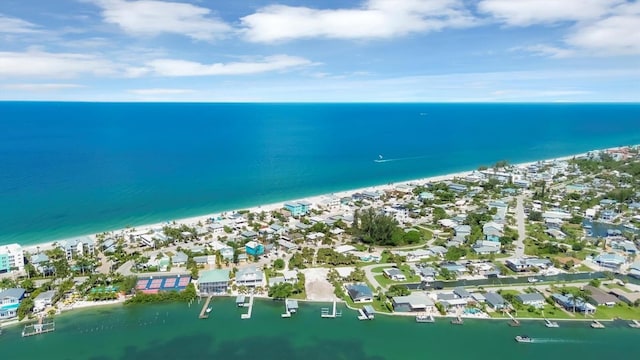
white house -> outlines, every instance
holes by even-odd
[[[390,279],[396,281],[406,281],[406,276],[399,269],[395,268],[387,268],[383,270],[383,274]]]
[[[53,303],[53,298],[55,295],[56,291],[55,290],[51,290],[39,294],[34,300],[34,307],[33,311],[35,312],[39,312],[44,310],[47,306],[51,306]]]

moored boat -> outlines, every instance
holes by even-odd
[[[545,326],[548,328],[559,328],[559,324],[557,322],[551,321],[547,319],[545,319]]]

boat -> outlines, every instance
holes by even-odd
[[[601,329],[606,327],[603,324],[596,320],[595,320],[590,324],[591,328],[597,329]]]
[[[382,155],[379,155],[378,159],[374,160],[374,162],[383,162],[385,161]]]
[[[557,322],[551,321],[547,319],[545,319],[545,326],[548,328],[559,328],[559,324]]]
[[[533,339],[525,335],[519,335],[515,337],[515,340],[520,343],[532,343],[533,341]]]
[[[210,313],[212,311],[212,307],[208,307],[206,310],[206,313]]]
[[[433,316],[423,313],[421,314],[416,315],[416,322],[421,323],[432,323],[435,321]]]
[[[630,324],[629,322],[629,327],[634,328],[640,328],[640,322],[636,320],[632,320]]]
[[[528,280],[529,283],[535,283],[540,281],[540,280],[534,277],[529,277]]]

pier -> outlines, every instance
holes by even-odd
[[[510,323],[509,321],[509,326],[515,327],[519,327],[521,325],[519,321],[508,312],[506,312],[507,314],[511,319]]]
[[[55,331],[55,323],[53,320],[47,321],[40,317],[37,324],[26,325],[22,332],[22,336],[25,337],[42,334]]]
[[[211,309],[209,306],[210,303],[213,297],[214,296],[208,296],[205,302],[199,315],[199,318],[202,319],[207,319],[209,316],[210,311],[211,313]]]
[[[251,293],[248,305],[248,312],[245,314],[243,314],[241,315],[241,319],[250,319],[252,314],[252,310],[254,302],[254,297]]]
[[[342,313],[339,311],[337,311],[337,300],[334,299],[333,304],[332,311],[330,314],[329,309],[330,308],[322,308],[321,311],[321,317],[324,318],[332,318],[341,317]]]
[[[359,314],[358,319],[361,320],[373,320],[375,316],[375,311],[372,306],[366,304],[363,308],[358,310]]]
[[[298,307],[298,303],[297,300],[295,300],[285,299],[285,313],[281,314],[282,319],[283,318],[290,318],[292,314],[297,312]]]

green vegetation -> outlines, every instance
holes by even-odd
[[[298,278],[295,284],[287,283],[281,283],[270,287],[268,291],[268,296],[277,299],[281,299],[288,298],[292,297],[302,299],[306,298],[305,291],[305,279],[304,274],[298,272]]]
[[[382,214],[372,208],[364,210],[357,210],[354,214],[353,233],[356,238],[363,243],[367,244],[389,246],[396,246],[408,244],[414,244],[420,242],[422,237],[420,233],[411,231],[407,232],[403,231],[398,225],[397,221],[393,217]]]
[[[617,283],[607,283],[609,284],[604,284],[604,286],[610,289],[612,289],[616,288],[629,293],[632,292],[631,290]]]
[[[125,301],[125,305],[132,304],[157,303],[170,302],[187,302],[192,300],[196,298],[196,290],[194,284],[189,284],[185,290],[181,292],[173,291],[162,291],[155,294],[147,294],[140,292],[136,293],[136,295],[130,298]]]
[[[614,319],[618,318],[628,320],[640,320],[640,307],[633,307],[623,303],[619,303],[612,307],[600,306],[598,307],[594,317],[600,319]]]
[[[345,265],[351,265],[356,263],[358,259],[354,255],[348,254],[341,254],[337,252],[331,248],[321,248],[317,250],[316,262],[319,264],[325,264],[334,266]]]

